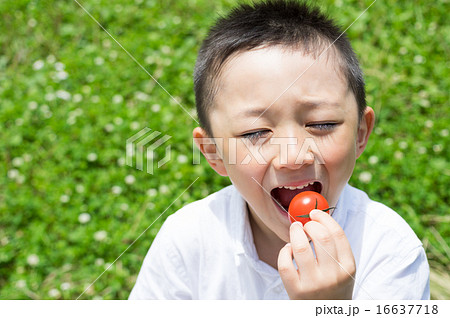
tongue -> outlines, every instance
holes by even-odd
[[[306,191],[316,191],[316,189],[314,185],[309,185],[301,189],[299,189],[291,190],[283,188],[278,188],[278,200],[281,205],[287,209],[288,208],[291,201],[297,194]]]

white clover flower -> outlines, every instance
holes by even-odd
[[[18,177],[19,175],[19,171],[16,169],[10,169],[7,174],[10,179],[14,179]]]
[[[391,138],[386,138],[385,140],[385,144],[388,145],[388,146],[393,144],[393,139]]]
[[[81,224],[85,224],[89,222],[91,219],[91,218],[90,214],[86,213],[81,213],[78,218],[78,220]]]
[[[104,241],[107,237],[107,232],[103,230],[99,231],[98,231],[94,233],[94,239],[97,241]]]
[[[88,74],[86,77],[86,81],[90,83],[94,81],[95,79],[95,75],[91,74]]]
[[[29,27],[33,28],[37,25],[37,21],[33,18],[29,19],[27,23]]]
[[[82,101],[83,97],[81,94],[77,93],[73,95],[73,102],[78,103]]]
[[[112,50],[111,52],[110,50],[109,56],[111,60],[115,60],[117,58],[118,54],[118,52],[114,50]]]
[[[165,194],[169,192],[170,189],[169,188],[167,185],[161,185],[159,188],[159,190],[161,194]]]
[[[20,288],[25,288],[26,286],[26,281],[24,280],[18,280],[15,285],[16,285],[17,288],[22,289]]]
[[[149,189],[148,188],[147,192],[146,192],[149,197],[153,197],[157,195],[157,190],[153,188]]]
[[[165,45],[161,47],[161,52],[165,54],[169,54],[171,52],[171,48],[169,46]]]
[[[124,166],[126,162],[126,159],[122,157],[117,159],[117,164],[120,166]]]
[[[55,70],[59,71],[63,71],[65,69],[65,65],[61,62],[57,62],[54,64]]]
[[[67,72],[63,71],[59,71],[55,74],[55,78],[57,81],[61,81],[67,79],[68,77],[69,76]]]
[[[91,88],[91,87],[87,85],[83,85],[85,86],[82,86],[82,93],[86,94],[86,95],[90,94],[92,89]]]
[[[414,63],[419,64],[425,63],[424,62],[425,60],[423,56],[419,55],[416,55],[414,58]]]
[[[132,175],[127,175],[125,178],[125,183],[128,184],[133,184],[135,181],[136,180],[134,176]]]
[[[186,163],[188,161],[188,157],[185,155],[181,154],[177,156],[177,161],[180,163]]]
[[[53,101],[55,98],[55,94],[50,92],[51,93],[46,93],[44,97],[46,101]],[[42,110],[42,105],[41,108]]]
[[[153,202],[149,202],[147,205],[147,209],[151,210],[155,208],[155,204]]]
[[[28,103],[28,107],[30,110],[34,110],[38,108],[38,103],[35,101],[31,101]]]
[[[21,174],[19,174],[16,179],[17,183],[19,184],[23,184],[25,180],[25,176]]]
[[[419,146],[417,151],[418,151],[419,154],[425,154],[427,150],[426,149],[424,146]]]
[[[48,55],[46,59],[47,62],[51,64],[55,63],[56,59],[54,55],[50,54],[52,55]]]
[[[437,153],[441,152],[443,148],[442,145],[438,144],[434,144],[436,145],[433,145],[433,151]]]
[[[83,109],[79,108],[77,108],[73,111],[76,116],[81,116],[83,113]]]
[[[408,51],[406,47],[401,47],[399,50],[399,54],[402,55],[404,55],[408,53]]]
[[[72,116],[74,117],[70,116],[72,117],[69,117],[66,121],[67,124],[70,125],[74,125],[76,122],[76,117]]]
[[[4,246],[6,245],[10,242],[8,237],[6,236],[4,237],[2,237],[1,241],[0,239],[0,243],[3,247]]]
[[[43,104],[42,106],[41,104],[40,111],[44,113],[46,112],[49,112],[50,110],[49,106],[45,104]]]
[[[152,56],[148,56],[144,59],[145,63],[149,64],[153,64],[155,62],[155,58]]]
[[[100,97],[97,95],[95,95],[91,97],[91,102],[95,103],[99,103],[100,101]]]
[[[69,282],[65,282],[60,285],[61,290],[66,291],[64,290],[69,290],[71,288],[71,284]]]
[[[44,65],[44,62],[42,60],[38,60],[34,62],[32,67],[34,71],[35,70],[36,71],[42,69]]]
[[[178,180],[181,179],[183,176],[183,172],[182,174],[179,170],[178,172],[176,172],[174,176],[176,177],[174,178]]]
[[[425,123],[425,127],[429,128],[433,127],[434,124],[432,120],[426,120]]]
[[[50,289],[48,293],[49,296],[53,298],[59,298],[61,294],[58,289],[52,288],[54,289]]]
[[[377,135],[379,135],[383,133],[383,129],[380,127],[376,127],[374,130]]]
[[[112,47],[111,46],[111,41],[108,39],[104,39],[102,42],[103,47],[108,48]]]
[[[102,57],[97,57],[94,59],[94,63],[97,65],[101,65],[104,64],[104,58]]]
[[[158,104],[154,104],[151,106],[151,110],[154,112],[159,112],[161,108],[162,107]]]
[[[408,145],[406,141],[401,141],[399,144],[399,148],[402,149],[406,149]]]
[[[95,265],[97,266],[101,266],[105,264],[103,263],[105,263],[103,258],[97,258],[95,261]]]
[[[119,195],[120,193],[121,195],[122,190],[123,189],[119,186],[113,186],[111,190],[113,194]]]
[[[114,120],[114,124],[117,125],[121,125],[123,123],[123,119],[120,117],[115,117]]]
[[[23,153],[23,158],[25,162],[30,162],[32,160],[32,156],[30,154],[26,153],[24,155]]]
[[[420,105],[425,108],[426,108],[430,107],[431,104],[429,100],[427,99],[421,99],[420,101]]]
[[[70,198],[68,195],[65,194],[60,197],[60,202],[65,203],[69,202]]]
[[[106,132],[110,132],[114,131],[114,125],[110,123],[109,123],[105,125],[104,128]]]
[[[21,167],[19,166],[23,165],[24,160],[22,159],[24,158],[18,157],[17,157],[13,159],[12,162],[13,166],[16,167]]]
[[[445,129],[441,130],[440,134],[442,137],[446,137],[449,136],[449,131],[448,129]]]
[[[31,266],[35,266],[39,264],[39,259],[38,255],[34,254],[30,254],[27,258],[27,263]]]
[[[150,98],[151,97],[147,94],[143,92],[139,91],[135,93],[136,100],[137,99],[143,101],[148,101]]]
[[[366,171],[362,172],[361,172],[359,176],[359,180],[364,183],[368,183],[370,182],[372,178],[372,174],[370,172]]]
[[[22,118],[17,118],[15,121],[16,126],[22,126],[24,121]]]
[[[113,96],[112,101],[113,103],[118,104],[123,102],[123,100],[124,100],[122,95],[117,94]]]
[[[394,156],[395,158],[399,160],[403,158],[404,156],[403,152],[399,151],[395,151]]]
[[[48,119],[49,118],[51,118],[53,113],[50,111],[46,111],[48,112],[43,112],[43,116]]]
[[[131,130],[135,130],[139,129],[140,125],[140,123],[135,121],[134,121],[132,122],[131,122],[130,126]]]
[[[176,25],[181,23],[181,18],[179,16],[175,16],[173,19],[173,23],[176,24]]]
[[[129,205],[127,203],[123,203],[120,205],[120,209],[123,211],[127,211],[129,209]]]
[[[87,156],[87,160],[91,162],[92,162],[96,161],[98,157],[96,153],[89,153]]]
[[[76,192],[79,193],[83,193],[85,191],[85,187],[81,184],[77,184],[75,188]]]
[[[70,100],[71,96],[72,95],[68,92],[64,90],[57,90],[56,93],[56,97],[67,101],[68,100]]]
[[[374,156],[370,156],[368,160],[371,165],[377,164],[379,160],[377,156],[373,155]]]

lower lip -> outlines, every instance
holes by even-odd
[[[273,200],[275,199],[272,199],[273,202],[278,211],[286,218],[289,220],[289,216],[287,212],[282,209],[278,204],[278,203]]]

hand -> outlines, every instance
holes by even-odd
[[[343,230],[331,216],[319,210],[314,210],[310,212],[311,221],[303,225],[299,222],[293,223],[290,228],[290,243],[281,249],[278,258],[278,270],[289,297],[293,299],[351,299],[353,290],[356,267],[351,248]],[[307,235],[311,238],[317,258],[314,257]],[[298,267],[298,271],[294,268],[293,257]]]

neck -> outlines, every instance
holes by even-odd
[[[260,218],[252,212],[247,205],[250,224],[252,230],[253,238],[256,250],[258,254],[259,259],[263,261],[277,270],[277,264],[278,256],[280,249],[287,243],[282,240],[264,224]]]

